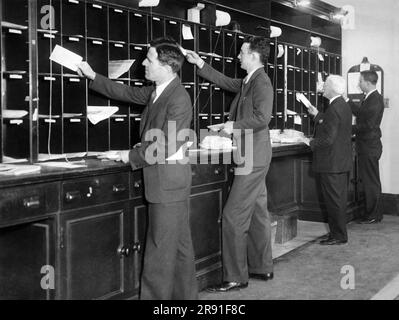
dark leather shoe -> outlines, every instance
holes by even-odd
[[[321,237],[320,236],[320,241],[326,240],[331,238],[331,237],[330,233],[329,233],[325,235]]]
[[[232,282],[223,282],[221,285],[212,287],[206,289],[206,291],[211,292],[224,292],[233,291],[248,287],[248,283]]]
[[[267,281],[273,279],[274,275],[272,271],[271,273],[260,274],[256,273],[249,273],[249,277],[252,278],[260,280]]]
[[[348,242],[344,240],[333,239],[335,238],[328,238],[330,239],[323,240],[318,243],[321,245],[340,245],[345,244]]]
[[[373,219],[368,219],[362,220],[358,223],[360,224],[372,224],[381,222],[382,219],[372,218]]]

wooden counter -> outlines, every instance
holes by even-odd
[[[147,209],[143,194],[143,184],[141,171],[131,171],[130,166],[112,161],[102,161],[95,159],[87,159],[85,168],[69,169],[42,168],[41,173],[17,177],[0,177],[0,295],[0,299],[116,299],[138,297],[139,277],[145,236]],[[193,183],[190,201],[190,221],[196,261],[197,277],[201,289],[221,279],[220,217],[233,177],[232,166],[220,163],[198,164],[199,157],[204,162],[213,158],[209,153],[191,154]],[[297,215],[302,219],[320,221],[324,219],[316,181],[311,169],[311,150],[303,145],[273,145],[273,160],[266,180],[268,189],[269,208],[273,215]],[[356,209],[355,189],[351,187],[350,194],[349,214]],[[54,280],[54,288],[41,288],[46,275]],[[54,275],[41,269],[46,265],[54,267]]]

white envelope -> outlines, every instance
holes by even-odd
[[[84,58],[58,45],[56,45],[52,53],[51,54],[49,59],[63,66],[76,72],[78,69],[77,65],[82,62],[83,59]]]
[[[192,145],[194,143],[191,141],[189,141],[185,143],[178,149],[178,151],[171,156],[167,158],[166,157],[166,161],[173,161],[180,160],[184,159],[184,151]]]
[[[88,106],[87,109],[87,116],[90,122],[95,125],[101,121],[107,119],[112,115],[120,109],[118,107],[104,106]]]
[[[219,131],[224,128],[224,123],[219,123],[221,124],[216,124],[207,126],[207,128],[208,128],[212,131],[216,132]]]

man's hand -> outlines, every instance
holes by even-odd
[[[77,65],[78,68],[77,73],[78,73],[80,77],[85,77],[91,80],[94,80],[96,75],[96,74],[90,66],[86,61],[84,61]]]
[[[119,156],[118,160],[115,161],[121,161],[126,164],[127,163],[129,163],[129,152],[131,151],[127,150],[122,151],[118,152],[118,156]]]
[[[222,131],[229,135],[231,135],[233,132],[233,127],[234,121],[228,121],[224,123],[224,127],[223,127]]]
[[[186,58],[189,63],[197,65],[197,67],[202,68],[205,62],[203,60],[198,54],[193,51],[189,50],[186,50],[187,53]]]
[[[308,110],[308,113],[314,117],[316,117],[319,112],[316,107],[315,107],[312,105],[310,105],[307,110]]]
[[[302,140],[302,142],[306,144],[307,146],[311,146],[310,145],[311,138],[304,137]]]

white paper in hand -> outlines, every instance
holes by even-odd
[[[170,161],[183,160],[184,158],[184,154],[186,149],[190,147],[193,143],[194,142],[188,141],[182,145],[178,150],[177,152],[170,156],[171,157],[166,158],[166,161]]]
[[[221,124],[216,124],[207,126],[207,128],[208,128],[212,131],[216,132],[222,130],[224,127],[224,123],[219,123]]]
[[[80,56],[58,45],[56,45],[52,53],[51,54],[49,59],[71,70],[76,72],[78,69],[77,65],[82,62],[83,58]]]
[[[304,107],[308,108],[312,105],[310,101],[301,93],[296,93],[296,100],[301,102],[306,106]]]
[[[88,106],[87,109],[87,116],[90,122],[94,125],[95,125],[101,121],[107,119],[113,115],[113,114],[119,110],[119,108],[114,106]]]

